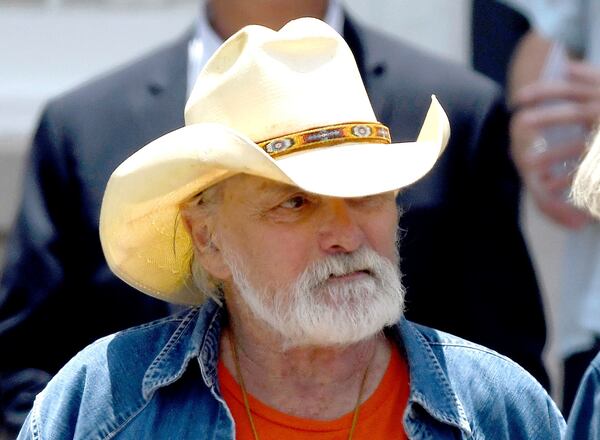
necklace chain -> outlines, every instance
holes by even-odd
[[[245,409],[251,428],[253,434],[254,440],[260,440],[250,408],[247,392],[242,374],[238,356],[235,338],[231,329],[229,335],[233,336],[227,338],[230,346],[235,367],[242,393]],[[363,395],[370,362],[369,362],[363,374],[357,398],[353,412],[353,416],[348,438],[348,440],[352,440],[356,426],[357,427],[360,410],[360,405]]]

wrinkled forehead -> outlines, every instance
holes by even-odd
[[[291,192],[302,191],[299,187],[252,175],[244,174],[238,174],[223,181],[223,190],[228,196],[236,195],[262,197],[276,196]]]
[[[263,198],[278,197],[297,192],[302,193],[312,194],[318,197],[328,197],[318,194],[314,194],[295,186],[256,176],[245,174],[239,174],[222,181],[224,191],[230,198],[234,195],[246,197],[251,196],[257,200]],[[397,190],[389,193],[395,196],[401,191]]]

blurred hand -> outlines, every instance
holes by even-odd
[[[567,67],[567,77],[563,80],[554,82],[546,81],[538,81],[524,86],[513,94],[513,104],[516,109],[511,121],[511,151],[517,168],[539,209],[552,220],[567,228],[578,229],[590,221],[588,215],[571,205],[566,199],[571,183],[574,170],[585,149],[585,139],[570,140],[560,145],[547,146],[544,137],[544,130],[575,124],[581,125],[588,134],[600,118],[600,69],[582,62],[570,61]]]

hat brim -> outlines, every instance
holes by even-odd
[[[180,205],[199,192],[235,174],[244,173],[258,176],[299,187],[309,192],[336,197],[358,197],[395,190],[415,182],[431,169],[446,145],[449,135],[449,126],[445,113],[434,97],[416,142],[384,144],[354,143],[307,150],[273,159],[251,140],[222,125],[216,124],[196,124],[187,126],[167,134],[142,148],[121,164],[111,176],[104,195],[100,218],[100,237],[105,256],[111,270],[124,281],[147,294],[175,303],[196,304],[202,301],[190,284],[191,239],[179,219]]]

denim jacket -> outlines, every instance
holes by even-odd
[[[579,387],[574,403],[569,416],[566,440],[600,440],[600,351],[588,367]]]
[[[224,312],[210,300],[205,305],[98,340],[74,357],[50,382],[38,396],[20,434],[19,439],[180,439],[233,439],[235,432],[234,422],[219,390],[217,368],[221,324]],[[553,402],[540,385],[516,363],[488,349],[447,334],[403,320],[385,331],[407,358],[410,374],[410,397],[404,414],[399,414],[409,439],[560,439],[564,430],[564,420]]]

